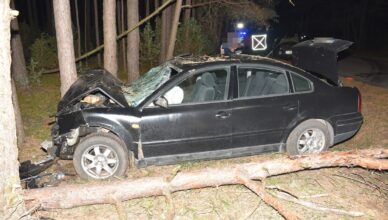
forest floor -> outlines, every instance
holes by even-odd
[[[266,184],[276,186],[286,190],[303,199],[328,207],[363,212],[365,215],[357,219],[388,219],[388,172],[379,172],[356,168],[330,168],[325,169],[305,171],[268,178]],[[209,188],[179,192],[172,194],[175,207],[175,219],[283,219],[279,214],[260,200],[254,193],[242,186],[223,186],[216,188]],[[28,159],[39,160],[45,153],[39,149],[40,142],[49,137],[51,115],[55,113],[57,103],[60,97],[59,90],[59,79],[57,75],[48,75],[41,78],[40,84],[34,83],[28,89],[18,89],[19,99],[27,137],[26,143],[20,147],[19,157],[21,162]],[[363,105],[364,124],[358,133],[353,138],[330,149],[332,151],[353,150],[376,147],[388,147],[388,89],[384,89],[353,80],[343,79],[346,85],[358,87],[362,93]],[[188,170],[195,170],[207,167],[220,167],[230,164],[235,164],[253,161],[260,161],[278,157],[280,154],[276,153],[230,159],[209,161],[189,162],[168,166],[154,166],[127,171],[128,178],[135,178],[149,176],[154,176],[171,172],[179,166],[181,171]],[[111,205],[94,205],[63,210],[39,211],[33,214],[34,219],[119,219],[115,206]],[[128,214],[129,219],[167,219],[167,203],[164,196],[132,200],[123,203],[124,209]],[[294,211],[303,219],[353,219],[353,217],[311,210],[289,202],[281,201],[284,206]],[[75,174],[71,161],[59,161],[56,167],[70,174]],[[76,183],[86,183],[78,177],[74,176],[65,179],[61,184]]]

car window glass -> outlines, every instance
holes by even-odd
[[[285,73],[276,72],[260,69],[243,67],[238,69],[238,83],[239,97],[246,97],[261,96],[281,94],[285,94],[289,93],[289,87]]]
[[[189,77],[172,88],[167,92],[164,95],[170,105],[193,103],[210,102],[212,101],[223,100],[226,98],[228,86],[227,87],[228,77],[228,71],[225,69],[218,69],[214,70],[210,70],[199,73]]]
[[[311,83],[306,79],[296,74],[293,73],[291,74],[294,86],[295,93],[296,92],[301,92],[310,91],[312,90]]]

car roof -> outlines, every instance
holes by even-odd
[[[178,56],[169,61],[168,62],[180,69],[184,71],[187,70],[214,65],[231,64],[247,63],[264,64],[271,65],[295,71],[307,72],[303,70],[288,63],[266,57],[251,55],[239,55],[227,56],[220,57],[222,56]]]

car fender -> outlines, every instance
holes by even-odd
[[[281,144],[282,143],[286,143],[288,137],[293,130],[302,123],[308,120],[317,120],[321,122],[326,125],[330,134],[330,145],[331,147],[334,143],[334,131],[332,123],[331,124],[330,120],[326,119],[311,117],[306,117],[308,116],[303,117],[302,115],[298,115],[298,117],[295,117],[293,121],[291,121],[291,122],[284,131]]]
[[[117,120],[115,117],[110,117],[110,115],[84,113],[84,117],[88,127],[100,127],[106,129],[115,134],[123,141],[129,151],[131,151],[137,155],[137,149],[134,142],[135,141],[137,140],[136,135],[138,138],[138,132],[134,131],[134,129],[129,129],[131,125],[122,121]]]

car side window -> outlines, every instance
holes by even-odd
[[[167,92],[164,95],[170,105],[197,103],[208,102],[226,99],[228,90],[228,73],[227,69],[215,69],[201,72],[193,75],[181,82],[177,85],[172,88]]]
[[[294,86],[294,91],[297,92],[305,92],[312,91],[312,87],[311,82],[303,77],[299,76],[298,74],[292,73],[291,72],[291,76]]]
[[[287,79],[285,73],[277,72],[254,68],[242,67],[238,69],[238,79],[239,97],[248,97],[263,96],[281,94],[285,94],[289,93],[289,87]]]

